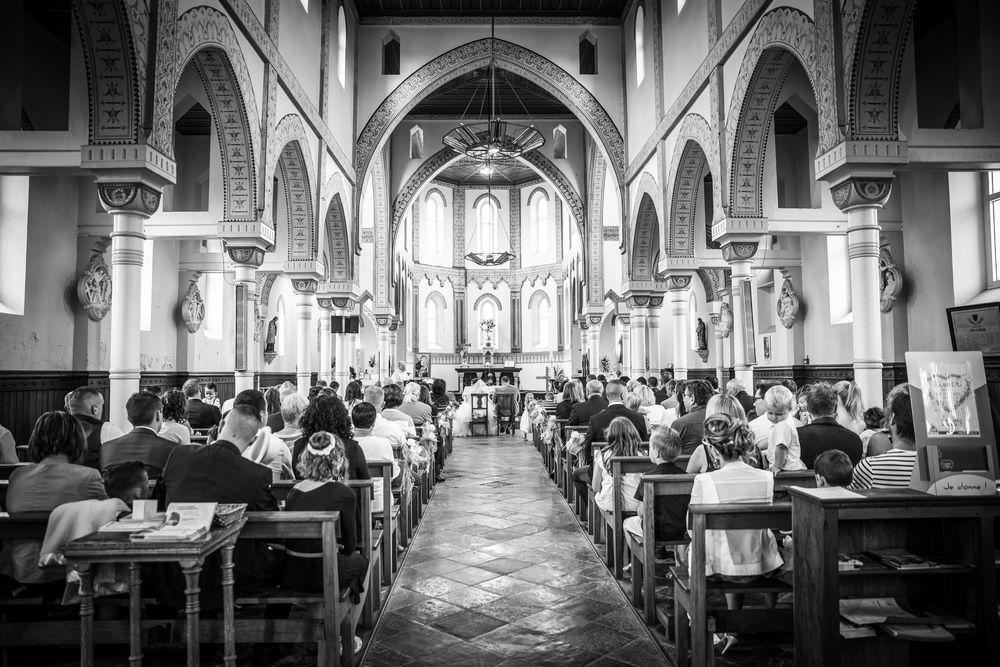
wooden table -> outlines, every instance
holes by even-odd
[[[221,549],[224,628],[224,661],[227,667],[236,664],[234,620],[233,565],[233,549],[245,521],[243,519],[225,528],[213,530],[201,540],[178,542],[135,542],[130,540],[128,533],[96,533],[68,542],[62,550],[67,559],[76,563],[80,576],[81,658],[80,662],[83,667],[93,667],[93,565],[101,563],[125,563],[129,564],[130,612],[130,665],[140,665],[142,660],[141,639],[141,568],[142,563],[178,563],[185,577],[187,648],[187,665],[197,667],[200,660],[199,625],[199,578],[205,558]]]

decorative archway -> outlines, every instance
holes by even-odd
[[[214,8],[201,6],[188,10],[177,20],[176,69],[167,71],[174,79],[168,83],[163,81],[163,91],[169,91],[171,101],[188,63],[193,63],[203,83],[210,106],[219,142],[223,177],[224,220],[258,220],[257,158],[260,154],[260,124],[251,80],[235,33],[227,17]],[[152,137],[157,137],[155,146],[169,156],[173,156],[173,104],[158,104],[154,110]],[[158,82],[156,95],[160,96],[160,86]]]
[[[339,192],[333,198],[328,207],[325,222],[326,245],[330,262],[328,269],[329,280],[341,282],[353,282],[353,254],[350,249],[350,242],[347,225],[347,220]]]
[[[281,177],[285,192],[288,226],[288,260],[314,259],[317,255],[317,238],[318,234],[312,193],[314,178],[308,140],[302,119],[293,113],[285,116],[278,122],[270,139],[267,153],[264,203],[271,201],[273,189],[273,179],[269,176],[277,170]],[[271,211],[267,207],[263,218],[268,219]]]
[[[571,75],[553,62],[531,50],[501,39],[486,38],[462,45],[435,58],[409,76],[387,96],[371,116],[358,138],[356,145],[355,164],[358,182],[363,182],[373,159],[401,119],[419,102],[445,83],[474,70],[489,65],[492,50],[497,66],[524,77],[548,90],[574,112],[583,125],[600,143],[612,164],[621,185],[624,174],[624,143],[621,133],[608,113],[592,94]]]
[[[724,217],[722,202],[722,187],[717,171],[720,163],[717,138],[706,120],[698,114],[688,114],[682,123],[671,163],[669,181],[672,189],[669,212],[667,250],[669,257],[694,257],[696,253],[695,243],[696,233],[694,214],[696,207],[696,199],[706,168],[712,173],[714,182],[713,193],[713,222]],[[711,233],[706,229],[707,241],[711,242]]]
[[[496,207],[498,211],[502,210],[501,202],[497,196],[490,193],[483,193],[476,198],[471,208],[475,211],[479,206],[481,202],[485,199],[491,200]]]
[[[343,212],[343,217],[348,234],[345,238],[351,275],[356,276],[358,272],[358,259],[361,254],[360,240],[357,227],[351,226],[350,221],[358,221],[351,214],[349,207],[352,201],[349,190],[345,189],[342,177],[339,172],[334,172],[327,180],[321,191],[320,198],[320,212],[326,210],[326,216],[329,216],[329,208],[336,197]],[[329,242],[321,238],[321,245]]]
[[[729,289],[729,269],[719,268],[710,268],[702,267],[697,270],[697,274],[703,286],[707,303],[722,298],[721,293]]]
[[[460,157],[450,148],[445,147],[426,159],[410,177],[393,202],[392,229],[393,238],[408,207],[421,188],[438,173]],[[521,156],[520,160],[532,167],[541,175],[553,184],[562,197],[567,203],[580,230],[581,237],[585,239],[584,212],[583,202],[577,190],[561,170],[544,155],[535,150]]]
[[[630,272],[632,280],[641,281],[650,281],[654,279],[659,252],[659,223],[653,199],[648,193],[644,193],[640,201],[636,221],[632,249]]]
[[[783,7],[767,12],[758,24],[748,44],[734,88],[727,124],[727,144],[732,147],[729,172],[728,214],[737,217],[762,217],[763,170],[768,138],[775,108],[794,58],[800,63],[808,78],[816,101],[821,145],[828,139],[831,133],[837,134],[834,90],[820,90],[816,83],[817,59],[815,49],[818,39],[813,21],[798,9]],[[824,61],[823,67],[833,66]]]
[[[144,97],[146,60],[145,25],[148,16],[139,16],[136,7],[128,7],[123,2],[87,2],[83,0],[74,0],[72,6],[76,20],[87,77],[89,104],[89,141],[93,144],[130,144],[139,142]]]
[[[648,171],[644,171],[638,181],[635,192],[631,199],[634,204],[630,214],[622,220],[621,247],[624,251],[623,270],[628,270],[628,262],[632,255],[633,234],[634,228],[632,221],[638,218],[639,212],[639,207],[644,195],[648,195],[653,202],[658,220],[665,219],[660,188],[656,180]]]

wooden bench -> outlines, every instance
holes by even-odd
[[[632,572],[632,604],[637,607],[643,606],[645,622],[649,624],[655,623],[655,547],[662,547],[672,550],[689,542],[689,538],[671,541],[655,541],[655,498],[665,496],[690,496],[695,474],[671,475],[648,475],[643,476],[643,539],[641,545],[631,533],[625,532],[626,546],[631,554]],[[815,487],[815,477],[812,471],[796,472],[783,472],[775,475],[774,489],[776,493],[785,491],[792,486]]]
[[[748,530],[752,529],[791,530],[791,503],[735,503],[712,505],[690,505],[691,539],[690,569],[678,564],[671,570],[674,577],[674,621],[678,667],[685,667],[692,663],[698,667],[714,664],[713,633],[749,633],[773,631],[793,631],[792,609],[742,609],[708,608],[708,593],[757,593],[774,594],[791,592],[792,587],[773,578],[765,578],[749,583],[739,583],[709,580],[705,574],[705,531],[710,530]],[[666,611],[665,605],[657,607],[657,616],[666,627]],[[691,659],[687,656],[689,627],[690,635]]]
[[[18,458],[20,462],[24,463],[31,462],[31,458],[29,453],[29,449],[27,445],[20,445],[15,447]]]
[[[0,480],[9,480],[10,477],[15,470],[31,465],[30,463],[21,463],[0,464]]]
[[[654,467],[648,456],[637,456],[633,457],[612,457],[610,461],[611,465],[610,472],[613,478],[613,510],[603,512],[603,517],[608,536],[607,563],[612,570],[616,579],[621,579],[623,575],[625,539],[623,525],[625,517],[635,516],[635,512],[625,511],[623,504],[623,476],[627,474],[643,474]]]
[[[393,461],[381,460],[368,460],[368,469],[374,483],[380,483],[382,487],[383,509],[372,512],[373,520],[381,521],[383,533],[382,546],[382,583],[387,586],[392,584],[393,575],[398,569],[396,554],[396,547],[399,542],[400,534],[399,526],[400,522],[400,506],[395,504],[391,486]]]
[[[578,516],[582,515],[581,509],[582,503],[578,501],[577,494],[572,475],[574,470],[577,466],[578,461],[578,457],[570,453],[565,446],[559,456],[558,467],[562,472],[562,476],[560,482],[564,491],[564,495],[566,499],[577,512]],[[563,430],[564,434],[564,443],[568,443],[569,439],[573,433],[577,432],[585,436],[588,429],[587,425],[576,425],[574,426],[566,425]]]
[[[322,543],[324,577],[323,590],[317,594],[275,589],[251,596],[237,597],[237,605],[293,604],[307,607],[311,612],[308,618],[266,619],[236,618],[234,630],[236,639],[252,643],[318,643],[318,665],[354,665],[353,638],[359,623],[365,616],[378,587],[372,587],[370,575],[366,584],[365,603],[356,605],[351,602],[349,588],[341,588],[338,578],[338,537],[340,533],[339,512],[249,512],[239,539],[285,540],[290,539],[320,539]],[[80,640],[80,622],[77,616],[55,620],[18,621],[28,609],[44,610],[42,599],[35,597],[0,600],[0,646],[77,645]],[[43,540],[50,513],[35,512],[0,518],[0,540]],[[130,640],[128,624],[118,620],[94,621],[94,642],[98,644],[128,644]],[[144,618],[142,628],[166,627],[173,641],[181,641],[184,621],[172,617],[164,619]],[[202,619],[199,627],[202,642],[221,643],[224,637],[223,621]],[[113,601],[124,605],[130,603],[127,598]],[[143,604],[156,603],[152,598],[142,599]],[[57,603],[52,609],[66,609]]]

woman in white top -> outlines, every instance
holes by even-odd
[[[163,420],[158,435],[182,445],[191,445],[192,430],[187,421],[187,398],[181,390],[172,390],[166,392],[162,397],[162,416]]]
[[[594,457],[594,468],[592,487],[596,492],[595,502],[600,509],[609,512],[614,510],[614,489],[611,458],[622,456],[644,456],[648,453],[640,449],[641,440],[637,430],[631,421],[624,417],[617,417],[610,423],[604,433],[609,444]],[[642,475],[638,473],[627,473],[622,476],[621,487],[621,503],[624,512],[636,512],[639,506],[639,501],[635,499],[636,490],[641,482]]]
[[[698,474],[694,479],[690,504],[772,503],[774,477],[770,472],[749,466],[742,458],[754,447],[751,431],[746,424],[735,421],[727,415],[719,413],[706,418],[704,430],[705,441],[717,452],[721,467],[716,471]],[[705,559],[706,575],[729,581],[748,583],[779,568],[784,563],[778,552],[776,541],[771,531],[764,529],[718,530],[705,531]],[[744,594],[726,594],[727,608],[738,609],[742,607]],[[735,636],[724,637],[727,650],[735,641]],[[773,607],[774,597],[768,599],[769,606]]]

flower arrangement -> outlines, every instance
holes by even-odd
[[[600,360],[600,367],[602,372],[605,373],[609,372],[610,366],[609,358],[607,356],[603,356]]]
[[[368,364],[369,368],[374,368],[376,364],[376,358],[373,354],[369,359]]]
[[[490,334],[496,329],[496,322],[491,318],[480,321],[480,327],[485,333]]]

